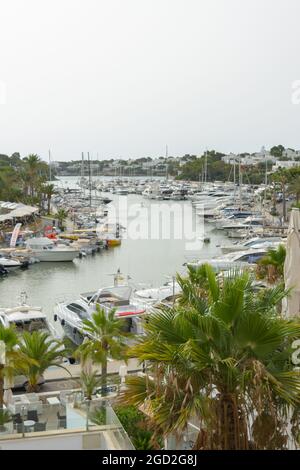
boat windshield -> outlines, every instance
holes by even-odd
[[[115,303],[117,305],[121,305],[121,302],[126,302],[128,303],[132,292],[132,288],[127,285],[125,286],[115,286],[107,288],[104,288],[97,292],[97,293],[91,300],[91,302],[95,302],[104,303],[108,301],[109,302]]]
[[[15,327],[18,334],[21,334],[26,331],[28,332],[41,331],[49,331],[49,328],[47,322],[45,318],[36,318],[34,319],[24,320],[20,320],[16,321],[13,323]]]

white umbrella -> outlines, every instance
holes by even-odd
[[[300,315],[300,213],[299,209],[293,208],[291,212],[286,247],[286,257],[284,265],[284,271],[285,289],[291,289],[291,293],[286,300],[284,310],[285,315],[289,317],[297,315]]]

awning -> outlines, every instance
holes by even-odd
[[[4,215],[0,215],[0,222],[3,222],[7,220],[12,220],[13,218],[14,217],[10,216],[10,214],[2,214]]]
[[[6,202],[0,201],[0,208],[8,210],[10,210],[10,212],[6,214],[0,215],[0,221],[10,220],[14,218],[20,217],[24,217],[29,216],[39,211],[39,208],[33,206],[25,205],[21,203],[16,203]]]

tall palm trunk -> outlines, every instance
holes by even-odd
[[[244,450],[248,449],[248,440],[246,423],[243,412],[238,405],[236,396],[233,394],[224,392],[220,396],[218,405],[217,415],[219,422],[219,443],[222,450]]]
[[[235,395],[227,392],[220,394],[216,409],[215,418],[212,418],[211,429],[200,429],[194,445],[193,450],[245,450],[249,449],[248,440],[247,425],[243,410],[239,406]]]
[[[101,379],[102,391],[102,395],[104,396],[106,395],[107,377],[107,358],[106,358],[102,361],[101,368]]]

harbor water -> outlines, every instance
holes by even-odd
[[[30,305],[41,306],[51,319],[53,308],[57,301],[76,299],[80,293],[95,290],[113,283],[113,275],[119,269],[125,276],[130,276],[130,283],[138,287],[159,286],[165,283],[177,273],[184,273],[186,269],[184,264],[192,259],[207,258],[220,254],[219,246],[224,240],[224,234],[219,231],[214,231],[210,224],[205,224],[205,236],[210,238],[210,243],[199,243],[199,248],[193,249],[187,249],[187,239],[166,238],[158,229],[159,236],[154,239],[150,236],[145,239],[134,236],[129,231],[129,225],[133,223],[142,231],[147,223],[152,207],[157,204],[170,206],[175,201],[160,201],[146,200],[142,195],[130,194],[125,197],[128,215],[128,224],[123,233],[124,238],[121,245],[104,249],[100,252],[71,262],[45,262],[33,264],[26,270],[17,270],[0,279],[0,307],[9,307],[17,304],[21,293],[26,292]],[[190,201],[177,201],[176,205],[183,208],[189,206],[190,211],[177,211],[170,224],[180,227],[187,223],[187,215],[194,218],[197,224],[203,224],[203,220],[192,213],[192,205]],[[63,178],[61,184],[72,186],[78,178]],[[118,196],[109,194],[113,204],[117,203]],[[159,221],[151,220],[152,224]],[[141,211],[135,210],[140,207]]]

